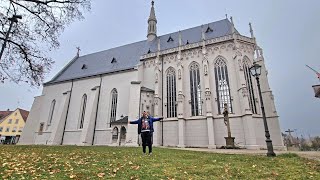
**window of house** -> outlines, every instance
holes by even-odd
[[[8,124],[12,124],[12,119],[9,119],[8,122]]]
[[[7,127],[5,132],[9,132],[10,131],[10,127]]]
[[[176,98],[176,76],[175,71],[171,66],[167,71],[167,106],[167,116],[168,118],[173,117],[177,117],[177,113]]]
[[[19,127],[19,131],[17,132],[22,132],[23,128],[24,127]]]
[[[253,114],[257,114],[257,110],[254,91],[253,87],[252,78],[252,77],[250,73],[250,62],[248,58],[246,57],[245,57],[243,62],[243,66],[244,74],[246,82],[246,86],[248,91],[248,97],[250,109],[251,109]]]
[[[218,113],[221,114],[224,110],[224,106],[225,102],[227,104],[229,108],[229,112],[232,113],[232,108],[230,91],[229,80],[227,66],[226,62],[223,57],[219,57],[216,59],[214,71],[215,71],[215,77],[216,89],[217,97]]]
[[[79,124],[78,128],[81,129],[83,129],[83,127],[85,115],[86,108],[87,96],[85,93],[82,98],[81,104],[80,115]]]
[[[50,126],[52,122],[53,115],[55,107],[56,101],[57,100],[53,100],[51,103],[51,105],[49,113],[48,121],[47,126]]]
[[[16,119],[15,124],[18,124],[19,123],[19,119]]]
[[[17,131],[17,127],[14,127],[12,130],[12,132],[16,132]]]
[[[111,92],[111,109],[110,118],[110,122],[114,122],[116,119],[117,106],[117,102],[118,94],[116,89],[113,89]]]
[[[192,63],[189,70],[190,74],[190,84],[191,102],[191,112],[192,116],[197,116],[202,115],[202,107],[201,92],[200,77],[199,64],[194,62],[195,63]]]
[[[4,131],[3,130],[3,127],[0,127],[0,132]]]

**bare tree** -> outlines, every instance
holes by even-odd
[[[0,5],[0,43],[3,45],[6,35],[9,29],[10,22],[8,18],[12,17],[14,15],[20,15],[24,18],[13,24],[2,58],[0,60],[0,82],[4,83],[7,79],[17,83],[21,82],[25,82],[33,86],[38,86],[43,82],[45,74],[49,72],[54,61],[46,55],[47,52],[59,47],[58,37],[67,25],[76,20],[83,19],[83,13],[90,10],[91,0],[1,0]]]

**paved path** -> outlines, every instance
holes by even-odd
[[[209,152],[213,153],[232,154],[244,154],[261,155],[266,155],[267,150],[256,150],[238,149],[217,149],[199,148],[170,148],[172,149],[187,150],[192,151]],[[302,157],[306,158],[320,161],[320,151],[275,151],[276,154],[293,153],[294,153]]]

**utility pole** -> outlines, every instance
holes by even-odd
[[[4,50],[6,46],[7,40],[8,42],[9,35],[13,25],[13,23],[17,23],[18,21],[18,19],[22,19],[22,16],[20,15],[14,15],[10,18],[7,19],[11,22],[10,23],[9,28],[7,33],[6,34],[5,40],[4,40],[0,54],[0,60],[1,60]]]

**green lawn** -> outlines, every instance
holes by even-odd
[[[218,154],[202,152],[197,152],[159,148],[155,148],[153,156],[142,156],[141,149],[137,148],[99,147],[56,146],[16,146],[0,145],[0,179],[96,179],[192,179],[196,180],[201,179],[320,179],[320,162],[304,159],[292,154],[286,154],[271,158],[263,156]]]

